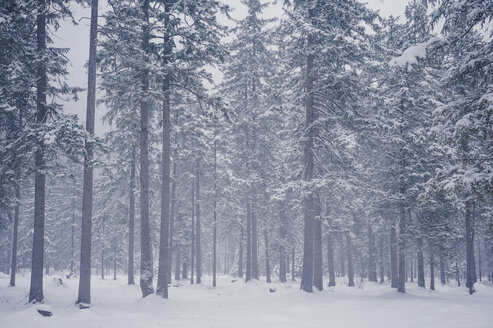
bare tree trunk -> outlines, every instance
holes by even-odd
[[[135,187],[135,173],[136,157],[135,146],[132,149],[132,156],[130,178],[129,203],[129,232],[128,255],[128,285],[135,285],[134,278],[134,255],[135,221],[135,197],[134,193]]]
[[[286,273],[288,264],[286,262],[286,250],[285,246],[286,240],[286,216],[284,200],[281,205],[280,216],[280,230],[279,253],[279,261],[280,259],[279,266],[280,264],[279,273],[279,279],[282,283],[287,281]]]
[[[20,200],[20,166],[17,173],[17,178],[15,190],[15,195],[16,199],[15,203],[14,212],[13,232],[12,239],[11,258],[10,279],[10,286],[15,286],[16,279],[17,261],[17,255],[18,233],[19,220]]]
[[[113,242],[114,244],[114,256],[113,261],[114,259],[113,267],[114,275],[113,280],[116,280],[117,264],[117,249],[116,240],[115,238]]]
[[[405,267],[406,263],[406,258],[405,253],[406,249],[406,245],[405,241],[406,233],[405,211],[404,204],[401,204],[400,207],[399,231],[399,242],[398,246],[399,256],[399,275],[398,292],[405,293],[406,269]],[[402,192],[401,190],[401,194],[405,194]]]
[[[245,282],[247,282],[251,280],[252,271],[251,265],[252,263],[251,258],[252,254],[251,239],[251,205],[250,198],[248,195],[247,198],[246,221],[246,273]]]
[[[142,70],[142,89],[143,97],[140,102],[140,196],[141,236],[141,252],[140,275],[140,287],[142,292],[142,296],[146,297],[154,292],[153,283],[153,268],[151,242],[150,232],[149,203],[149,157],[148,153],[149,117],[149,104],[146,99],[149,89],[149,73],[147,69]],[[142,47],[144,54],[144,60],[148,60],[147,56],[149,55],[150,49],[149,41],[150,37],[149,8],[149,0],[143,0],[142,4],[143,18],[145,22],[143,29],[143,36]]]
[[[440,274],[440,280],[442,285],[446,285],[446,281],[445,266],[444,260],[443,247],[439,246],[439,256]]]
[[[202,263],[201,265],[202,260],[201,253],[201,231],[200,208],[200,170],[199,161],[200,160],[196,159],[196,215],[196,223],[197,227],[196,236],[196,283],[199,284],[201,283],[202,269]]]
[[[239,251],[238,270],[238,275],[241,279],[243,276],[243,251],[244,253],[243,247],[244,229],[243,224],[240,224],[240,232],[239,247]]]
[[[256,196],[256,190],[252,186],[252,198],[251,221],[251,260],[252,264],[251,265],[252,279],[259,279],[258,266],[258,240],[257,235],[258,237],[257,226],[256,205],[257,201]]]
[[[423,241],[421,236],[420,235],[417,239],[417,245],[418,251],[417,258],[418,282],[418,286],[421,287],[425,288],[425,283],[424,264],[423,245]]]
[[[266,271],[266,281],[267,283],[271,283],[271,279],[270,264],[269,252],[268,239],[267,230],[264,230],[264,234],[265,250]]]
[[[293,281],[297,280],[295,278],[295,250],[294,245],[292,249],[292,253],[291,270],[291,280]]]
[[[341,235],[340,242],[340,274],[341,276],[345,276],[345,264],[344,243],[344,239]]]
[[[379,264],[380,270],[379,268],[380,279],[380,283],[384,283],[385,279],[384,264],[384,241],[382,237],[380,237],[379,240]]]
[[[167,279],[168,283],[171,283],[172,261],[173,254],[176,250],[174,239],[175,211],[176,200],[175,198],[176,190],[176,186],[177,162],[177,154],[175,149],[173,159],[174,157],[173,164],[173,179],[171,187],[171,199],[170,218],[169,241],[169,252],[168,261],[166,265],[167,269]]]
[[[431,242],[429,242],[430,260],[430,288],[431,290],[435,290],[435,282],[434,259],[434,250],[433,246]]]
[[[170,98],[170,85],[171,75],[168,71],[163,78],[163,115],[162,136],[163,140],[162,149],[162,177],[161,200],[161,216],[160,239],[160,246],[158,272],[158,277],[156,293],[164,298],[168,298],[168,283],[167,278],[169,258],[170,253],[169,248],[170,210],[170,181],[171,147],[171,130],[170,113],[171,109]],[[164,36],[163,67],[166,67],[170,61],[170,57],[172,52],[172,39],[166,31]],[[165,1],[164,12],[164,26],[166,30],[169,25],[171,4]]]
[[[375,243],[373,234],[370,221],[369,223],[368,221],[368,250],[369,254],[368,263],[368,269],[369,281],[376,282],[377,282],[376,262],[375,261]]]
[[[327,261],[328,265],[329,281],[328,286],[331,287],[336,285],[335,276],[334,254],[333,235],[330,231],[329,231],[327,235]]]
[[[390,249],[391,271],[391,287],[393,288],[397,288],[398,286],[398,275],[397,242],[397,233],[396,228],[394,223],[392,221],[390,228]]]
[[[216,287],[217,282],[216,274],[217,276],[217,267],[216,269],[217,261],[216,257],[217,255],[217,139],[217,135],[216,126],[214,126],[214,170],[213,175],[214,181],[213,186],[214,190],[213,211],[213,287]],[[242,240],[240,238],[240,253],[241,255],[241,244]],[[242,260],[240,255],[240,265]],[[214,124],[217,123],[215,119]]]
[[[195,200],[195,177],[196,179],[195,175],[192,180],[192,200],[191,205],[192,209],[191,236],[191,264],[190,262],[191,270],[191,274],[190,283],[194,285],[194,273],[195,251]]]
[[[467,268],[466,285],[469,289],[469,293],[471,294],[475,292],[474,285],[477,281],[475,268],[474,247],[474,230],[473,225],[474,207],[475,205],[473,200],[470,199],[465,202],[465,215],[466,249],[466,258]]]
[[[45,176],[43,169],[45,163],[44,156],[44,145],[42,141],[38,141],[38,148],[35,153],[35,173],[34,218],[34,226],[31,275],[29,298],[29,302],[42,302],[44,298],[43,293],[43,267],[44,245],[45,198]],[[36,102],[37,108],[36,117],[36,121],[41,124],[45,124],[47,111],[46,106],[47,72],[45,59],[38,61],[37,74],[37,93]],[[46,14],[45,16],[46,5],[45,0],[38,0],[37,16],[37,53],[40,58],[45,57],[46,47]]]
[[[74,262],[75,242],[75,212],[76,196],[77,198],[76,191],[76,185],[75,176],[73,176],[73,185],[72,206],[72,212],[71,233],[71,239],[70,260],[70,276],[74,275]]]
[[[100,254],[101,260],[101,279],[104,280],[104,246],[102,246],[101,249],[101,256]]]
[[[174,279],[178,281],[180,280],[180,274],[181,256],[181,250],[178,244],[176,242],[175,247],[175,262],[174,275]]]
[[[305,122],[306,138],[304,146],[304,163],[303,180],[308,183],[312,180],[314,167],[313,152],[314,133],[312,126],[315,118],[313,88],[314,83],[313,70],[314,56],[311,52],[307,57],[306,72],[306,113]],[[300,288],[307,292],[312,292],[313,280],[313,242],[314,220],[315,213],[314,208],[314,196],[311,190],[304,190],[304,233],[303,256],[302,278]],[[309,33],[307,43],[307,48],[311,48],[313,44],[313,36]]]
[[[321,216],[321,208],[320,199],[317,194],[315,198],[314,209],[315,207],[315,213],[313,233],[313,266],[313,284],[319,291],[323,290],[323,275],[322,240],[322,224],[320,214]]]
[[[352,243],[351,239],[350,232],[346,232],[347,251],[348,267],[348,275],[349,281],[348,286],[350,287],[354,287],[354,269],[353,265],[352,248]]]

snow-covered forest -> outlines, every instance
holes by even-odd
[[[91,0],[0,0],[0,271],[0,326],[5,327],[230,327],[491,327],[493,320],[493,78],[493,0],[380,0],[371,5],[359,0]],[[87,44],[88,61],[76,85],[71,71],[73,50],[57,46],[63,29],[80,29],[89,26],[80,43]],[[404,11],[388,16],[380,12],[392,3],[402,2]],[[86,8],[89,17],[78,17],[73,8]]]

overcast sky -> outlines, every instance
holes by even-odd
[[[58,47],[65,47],[71,49],[68,55],[72,65],[68,68],[69,74],[68,81],[70,85],[87,88],[87,70],[85,66],[88,59],[89,20],[90,12],[89,8],[83,8],[78,5],[73,4],[72,8],[75,19],[80,23],[75,26],[70,22],[64,22],[56,33],[55,44]],[[398,16],[403,16],[405,8],[408,0],[367,0],[361,2],[366,2],[371,9],[378,10],[382,16],[387,17],[391,15]],[[78,115],[81,120],[85,120],[86,96],[85,92],[79,93],[79,102],[74,102],[66,103],[65,108],[66,112]],[[231,16],[239,20],[246,15],[246,7],[241,4],[240,0],[222,0],[226,3],[233,9]],[[96,134],[100,136],[110,129],[109,127],[103,126],[101,120],[104,110],[103,106],[98,106],[96,116]],[[272,5],[265,10],[265,17],[280,17],[282,13],[282,4],[283,0],[278,0],[278,5]],[[100,0],[100,15],[105,12],[106,5],[106,1]],[[220,81],[221,77],[221,73],[214,73],[216,82]],[[233,23],[222,17],[221,23],[230,25]]]

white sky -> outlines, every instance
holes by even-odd
[[[57,31],[54,39],[56,47],[65,47],[70,49],[68,56],[72,65],[68,67],[69,74],[68,81],[70,85],[87,88],[87,70],[85,66],[88,60],[89,44],[89,24],[90,8],[82,8],[78,5],[73,4],[72,8],[75,19],[79,21],[79,25],[75,26],[70,22],[65,22],[61,24],[61,28]],[[380,11],[380,14],[385,17],[392,15],[397,16],[403,16],[406,4],[409,0],[360,0],[368,4],[369,8]],[[65,103],[65,108],[66,112],[78,115],[81,121],[85,121],[86,101],[86,92],[79,93],[79,101]],[[233,10],[231,14],[232,18],[240,19],[246,15],[246,7],[241,4],[240,0],[223,0],[223,2],[229,5]],[[97,107],[96,114],[96,134],[101,136],[110,129],[108,126],[103,126],[102,121],[104,110],[101,105]],[[272,5],[266,8],[264,13],[265,17],[280,17],[282,12],[282,6],[283,0],[278,0],[276,5]],[[100,0],[99,13],[104,13],[106,5],[106,0]],[[216,82],[219,82],[222,76],[219,72],[213,72]],[[222,17],[220,22],[226,25],[230,25],[233,23]]]

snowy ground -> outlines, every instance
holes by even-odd
[[[232,282],[232,278],[220,277],[217,289],[210,288],[210,279],[206,276],[203,284],[191,286],[187,282],[180,286],[170,288],[170,299],[165,301],[154,295],[141,300],[139,286],[126,286],[126,277],[121,277],[117,280],[103,280],[93,276],[92,303],[91,309],[79,310],[74,306],[78,283],[77,279],[65,280],[60,287],[52,275],[44,278],[46,304],[53,307],[53,317],[44,317],[37,313],[35,306],[26,304],[28,295],[29,275],[18,276],[18,286],[9,289],[7,275],[0,275],[0,328],[19,327],[82,328],[103,327],[133,328],[142,327],[232,327],[239,328],[280,327],[284,328],[297,327],[395,327],[399,328],[412,327],[485,327],[493,327],[493,287],[478,283],[476,295],[469,296],[465,288],[438,286],[438,290],[433,292],[419,288],[414,284],[408,284],[408,294],[402,295],[384,285],[361,283],[355,288],[345,287],[341,279],[338,286],[309,294],[299,291],[299,282],[284,284],[277,283],[267,284],[262,281],[245,284],[241,281]],[[276,292],[270,293],[269,288],[275,288]]]

